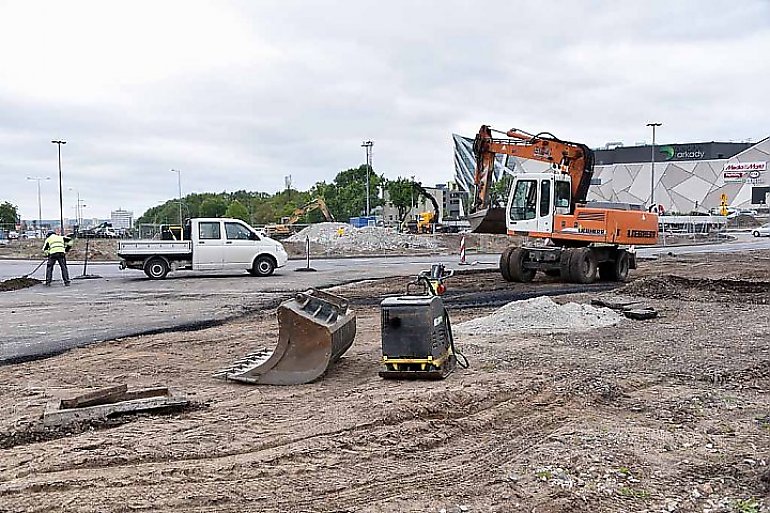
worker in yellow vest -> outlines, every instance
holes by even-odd
[[[43,247],[44,252],[48,258],[46,272],[46,278],[45,285],[50,286],[52,279],[54,265],[58,262],[60,267],[61,273],[65,286],[70,286],[70,281],[67,266],[65,253],[72,247],[72,242],[70,238],[61,236],[58,232],[49,231]]]

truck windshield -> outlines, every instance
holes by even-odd
[[[512,221],[528,220],[536,218],[537,200],[537,180],[520,180],[516,182],[513,198],[510,209],[509,216]]]
[[[570,202],[571,190],[570,183],[566,181],[555,181],[555,208],[570,208]]]

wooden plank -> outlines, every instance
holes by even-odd
[[[167,387],[155,387],[153,388],[148,388],[144,389],[134,390],[127,392],[121,400],[125,400],[126,401],[131,400],[148,398],[153,397],[167,397],[171,395]]]
[[[127,391],[127,384],[123,384],[114,386],[102,388],[67,399],[62,399],[59,406],[60,409],[65,409],[85,407],[115,402],[121,400]]]
[[[85,421],[104,419],[110,416],[122,414],[136,413],[161,409],[173,409],[182,408],[189,405],[190,401],[184,397],[151,397],[149,398],[139,399],[79,408],[75,408],[64,410],[55,410],[44,413],[43,420],[44,427],[59,427]]]

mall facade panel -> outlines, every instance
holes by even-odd
[[[708,142],[700,143],[655,145],[654,203],[661,205],[666,212],[705,212],[721,204],[722,195],[726,195],[728,206],[736,208],[749,208],[766,205],[770,184],[768,173],[770,158],[770,137],[755,143]],[[596,166],[588,196],[589,201],[603,201],[633,203],[648,205],[651,199],[653,146],[648,145],[594,150]],[[473,139],[453,134],[455,154],[455,171],[457,183],[472,194],[475,163],[472,149]],[[499,179],[504,173],[541,172],[549,169],[547,163],[512,157],[498,156],[495,166],[495,179]]]

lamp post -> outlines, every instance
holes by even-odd
[[[650,202],[649,206],[651,209],[654,205],[654,197],[655,175],[655,145],[656,127],[662,126],[662,123],[647,123],[647,127],[652,127],[652,138],[651,161],[651,181]]]
[[[75,188],[71,187],[67,187],[69,191],[75,191],[76,193],[77,200],[76,213],[76,218],[78,226],[79,229],[82,224],[82,219],[81,200],[79,194],[79,190]]]
[[[44,180],[50,180],[50,177],[27,177],[27,180],[33,181],[37,181],[38,205],[38,223],[37,230],[39,230],[42,237],[42,215],[41,190],[41,186],[40,182]]]
[[[64,235],[63,206],[63,197],[62,180],[61,157],[61,146],[67,142],[63,140],[52,140],[50,143],[57,144],[58,148],[58,163],[59,179],[60,213],[60,223],[61,235]]]
[[[361,146],[365,148],[366,154],[367,171],[366,178],[366,212],[367,218],[370,214],[370,207],[369,178],[371,167],[371,153],[374,142],[370,140],[363,142]]]
[[[180,236],[180,240],[183,240],[183,231],[184,233],[183,224],[182,203],[181,180],[181,170],[171,169],[171,172],[177,173],[178,177],[178,187],[179,209],[179,214]]]

